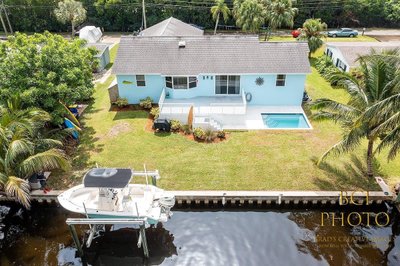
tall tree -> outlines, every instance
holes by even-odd
[[[378,56],[382,56],[387,64],[391,65],[395,70],[393,79],[391,83],[394,88],[394,92],[392,96],[390,96],[379,102],[378,102],[371,106],[362,119],[383,121],[380,125],[375,128],[373,132],[375,134],[380,134],[381,141],[377,148],[377,152],[381,151],[385,148],[389,148],[388,156],[388,160],[392,160],[397,156],[400,151],[400,49],[395,49],[393,50],[385,51],[383,55],[377,54],[372,54],[370,57],[374,58]]]
[[[311,54],[321,47],[323,44],[323,40],[321,39],[325,36],[323,32],[323,31],[327,29],[327,25],[320,20],[322,19],[308,19],[304,22],[303,26],[301,30],[301,34],[299,38],[301,40],[306,40],[308,43],[309,48],[310,52],[309,53],[309,57],[311,57]]]
[[[230,11],[224,0],[215,0],[215,4],[211,9],[212,16],[213,18],[216,22],[214,30],[214,36],[216,33],[220,17],[221,13],[225,22],[228,20],[230,13]]]
[[[258,32],[260,28],[265,22],[266,14],[264,7],[259,1],[255,0],[245,0],[240,6],[235,14],[236,18],[236,24],[243,29],[241,30],[248,31],[254,33]]]
[[[400,21],[400,0],[388,0],[385,5],[385,10],[386,18],[391,21],[397,23],[399,23]]]
[[[75,33],[75,26],[85,21],[86,17],[86,11],[83,7],[82,3],[74,0],[65,0],[63,1],[58,3],[58,8],[54,9],[54,13],[58,21],[65,24],[66,23],[71,23],[72,31],[72,38],[74,37]]]
[[[381,109],[375,109],[375,112],[371,114],[371,108],[378,106],[382,107],[383,103],[389,99],[393,98],[395,94],[399,92],[400,86],[400,82],[398,66],[385,55],[380,55],[376,54],[372,56],[359,57],[358,62],[360,63],[359,72],[361,74],[359,79],[347,73],[340,73],[332,75],[332,79],[348,92],[350,99],[347,104],[328,99],[318,99],[310,106],[314,110],[319,110],[313,116],[314,119],[330,119],[341,125],[344,131],[342,140],[331,148],[321,157],[320,162],[326,158],[329,154],[338,154],[351,151],[361,144],[362,139],[367,139],[367,175],[373,178],[373,166],[374,144],[381,135],[382,131],[378,130],[387,119]],[[399,55],[398,50],[390,52],[394,57]]]
[[[292,0],[274,0],[267,2],[267,6],[268,16],[267,18],[269,22],[269,27],[270,31],[276,31],[279,27],[286,26],[293,27],[294,22],[294,18],[298,11],[298,9],[293,7]],[[265,34],[265,39],[271,34]]]
[[[72,41],[65,40],[62,36],[46,32],[43,34],[37,34],[29,35],[17,33],[6,41],[0,43],[0,102],[4,102],[17,92],[21,95],[22,100],[27,107],[38,107],[50,113],[55,124],[60,124],[65,111],[63,107],[59,104],[60,100],[68,105],[81,101],[89,99],[93,91],[93,85],[92,81],[93,75],[92,71],[95,64],[94,55],[98,52],[84,47],[84,42],[77,38]]]
[[[34,108],[24,108],[21,100],[19,96],[14,96],[8,100],[6,106],[0,107],[0,186],[9,196],[13,197],[26,207],[30,207],[29,184],[27,179],[34,174],[44,171],[56,169],[67,169],[69,166],[69,162],[65,154],[61,149],[62,143],[58,140],[46,137],[43,131],[44,126],[50,119],[50,115],[46,112],[40,109]]]

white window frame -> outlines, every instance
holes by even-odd
[[[146,80],[145,75],[136,75],[136,85],[139,87],[145,87],[146,85]],[[143,82],[142,85],[139,85],[139,82]],[[143,79],[139,79],[138,77],[143,77]]]
[[[222,75],[215,75],[215,89],[214,91],[215,95],[220,95],[224,96],[226,95],[230,95],[234,96],[242,94],[241,93],[241,75],[226,75],[220,74]],[[239,77],[239,92],[237,93],[229,93],[229,78],[233,76],[235,77]],[[226,82],[226,93],[217,93],[217,77],[220,76],[225,76],[227,77]]]
[[[165,76],[165,87],[170,89],[179,90],[186,90],[190,89],[195,88],[197,87],[197,83],[198,81],[197,76],[193,75],[193,76],[176,75],[178,76]],[[174,78],[186,78],[186,88],[175,88],[175,85]],[[167,82],[171,84],[171,88],[167,86]],[[167,81],[167,78],[171,78],[171,81]]]
[[[276,79],[276,86],[278,87],[282,87],[286,86],[286,74],[277,74]],[[280,76],[283,76],[283,78],[280,78]],[[282,82],[284,83],[279,83]]]

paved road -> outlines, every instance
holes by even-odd
[[[365,32],[366,35],[379,36],[400,36],[400,29],[374,29],[368,30],[368,28]]]

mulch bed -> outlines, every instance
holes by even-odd
[[[199,139],[195,138],[193,134],[186,134],[182,131],[178,131],[180,132],[170,132],[170,134],[178,134],[188,139],[189,140],[207,144],[212,143],[219,143],[225,141],[229,138],[229,133],[226,132],[225,134],[225,138],[221,138],[223,139],[217,137],[211,142],[207,142],[204,140]],[[157,134],[157,130],[156,132],[152,127],[153,125],[154,117],[153,116],[149,114],[145,127],[145,131],[148,132],[152,133]]]

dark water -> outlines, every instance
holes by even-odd
[[[321,211],[291,211],[216,211],[204,210],[202,211],[176,211],[169,222],[146,231],[151,258],[144,261],[142,250],[136,247],[138,231],[132,228],[118,229],[99,237],[94,240],[90,249],[86,251],[85,261],[90,265],[185,265],[394,265],[400,265],[400,228],[397,216],[391,216],[390,224],[384,227],[372,225],[375,215],[371,215],[371,226],[363,226],[321,226]],[[51,207],[34,207],[30,212],[18,211],[18,207],[8,211],[0,206],[0,221],[3,215],[3,225],[4,239],[0,241],[0,265],[81,265],[83,260],[75,257],[75,249],[68,229],[65,223],[66,217],[73,217],[61,208]],[[84,226],[79,232],[81,236],[88,230]]]

